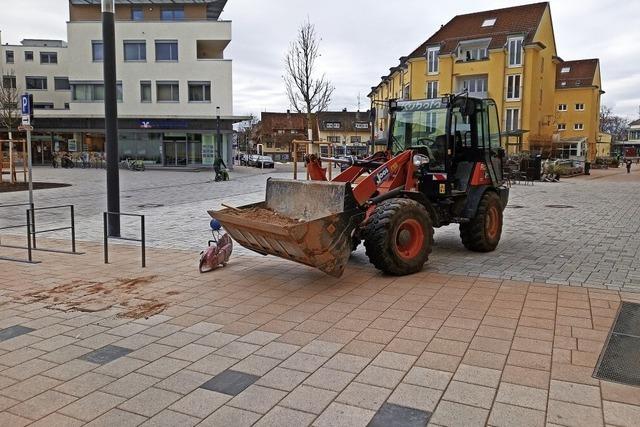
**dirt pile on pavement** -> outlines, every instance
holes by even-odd
[[[138,319],[136,318],[148,317],[161,312],[167,307],[167,303],[144,296],[150,291],[145,287],[152,283],[156,276],[151,275],[132,278],[123,278],[103,282],[84,280],[76,280],[47,289],[27,292],[17,297],[18,301],[24,303],[39,302],[47,304],[47,308],[65,311],[75,311],[92,312],[101,311],[114,307],[121,307],[126,310],[117,316]]]
[[[231,210],[230,213],[253,221],[279,226],[287,226],[296,225],[300,223],[297,219],[287,217],[270,209],[261,207],[254,207],[249,209],[237,210]]]

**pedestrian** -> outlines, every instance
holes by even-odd
[[[627,173],[630,173],[632,162],[630,159],[628,161],[627,159],[626,165]]]

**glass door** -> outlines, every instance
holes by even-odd
[[[165,161],[165,165],[168,166],[175,166],[176,164],[176,143],[172,141],[167,141],[164,143]]]
[[[178,141],[180,142],[175,142],[175,150],[176,165],[179,166],[186,166],[187,164],[187,142],[185,141]]]

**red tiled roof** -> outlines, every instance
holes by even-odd
[[[262,112],[259,130],[259,136],[263,136],[267,135],[276,134],[278,130],[284,130],[286,133],[291,134],[290,130],[298,131],[293,134],[296,135],[302,135],[306,139],[307,129],[307,113],[296,113]],[[312,114],[312,127],[314,134],[314,138],[317,138],[317,131],[315,114]]]
[[[548,6],[548,2],[541,2],[532,4],[472,13],[456,16],[443,26],[409,55],[410,58],[424,56],[428,45],[440,45],[440,53],[453,53],[460,41],[487,38],[491,39],[488,49],[501,48],[505,46],[508,36],[520,34],[524,36],[524,45],[531,42],[545,10]],[[494,25],[482,27],[483,22],[488,19],[495,19]]]
[[[593,86],[595,74],[598,64],[599,59],[582,59],[584,60],[564,61],[556,65],[556,89],[566,89],[584,86]],[[562,71],[563,68],[569,68],[569,71],[564,73]]]

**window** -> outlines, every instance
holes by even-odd
[[[2,84],[3,88],[8,89],[16,89],[17,85],[16,76],[10,75],[6,75],[2,77]]]
[[[485,19],[482,24],[482,27],[490,27],[494,25],[496,21],[496,18],[492,18],[488,19]]]
[[[156,57],[156,61],[178,61],[178,41],[155,41]]]
[[[488,57],[488,51],[486,45],[478,46],[476,42],[472,44],[468,43],[461,43],[458,49],[458,60],[467,61],[471,61],[485,59]]]
[[[328,136],[327,139],[328,142],[340,143],[340,136]]]
[[[584,103],[576,103],[575,106],[575,110],[578,111],[584,111],[585,108]]]
[[[146,41],[124,41],[124,61],[146,61]]]
[[[361,142],[361,136],[350,136],[350,143],[353,144],[360,144]]]
[[[519,129],[519,116],[520,110],[518,109],[506,109],[506,126],[505,126],[507,131],[515,131]]]
[[[566,123],[560,123],[557,125],[557,129],[558,131],[562,131],[566,130]]]
[[[14,63],[14,51],[10,50],[7,50],[6,53],[6,63]]]
[[[34,52],[32,51],[25,51],[24,53],[25,57],[25,61],[33,61],[34,59]]]
[[[70,90],[70,86],[68,77],[54,77],[54,87],[55,91]]]
[[[520,100],[521,82],[521,74],[516,74],[514,75],[509,75],[507,78],[507,94],[506,96],[507,100]]]
[[[507,43],[508,53],[508,63],[510,67],[522,66],[522,54],[523,48],[522,50],[523,38],[521,37],[516,37],[514,38],[509,38]]]
[[[567,111],[567,104],[559,104],[558,107],[558,111]]]
[[[156,91],[157,102],[179,102],[179,84],[176,80],[176,82],[157,82]]]
[[[103,42],[101,41],[92,41],[92,59],[94,62],[98,62],[103,61],[104,57],[103,56]]]
[[[570,71],[570,67],[562,67],[560,72],[563,73],[569,73]]]
[[[462,89],[468,89],[469,94],[473,94],[480,97],[486,96],[487,89],[488,85],[488,81],[487,77],[478,77],[466,79],[462,81]]]
[[[437,74],[439,70],[439,61],[438,57],[439,51],[439,47],[433,47],[427,49],[428,74]]]
[[[71,85],[72,95],[72,101],[79,102],[95,102],[104,101],[104,83],[74,83]],[[117,100],[121,103],[123,96],[122,83],[118,82],[117,85]]]
[[[162,7],[161,12],[160,18],[164,21],[170,21],[181,20],[185,18],[184,11],[184,7],[173,6],[175,7]]]
[[[369,124],[366,122],[356,122],[354,127],[356,128],[354,129],[367,129],[369,128]]]
[[[341,127],[341,123],[339,122],[326,122],[325,124],[325,128],[328,129],[340,129]]]
[[[26,89],[29,90],[47,90],[47,78],[45,77],[31,77],[27,76],[26,79]]]
[[[583,130],[584,128],[584,127],[583,123],[575,123],[574,126],[574,130]]]
[[[34,109],[54,109],[54,104],[52,103],[45,103],[39,102],[41,103],[34,103],[33,106]]]
[[[43,64],[57,64],[57,53],[55,52],[40,52],[40,63]]]
[[[140,86],[140,99],[142,103],[148,103],[152,102],[151,83],[150,81],[141,81]]]
[[[565,87],[567,84],[567,82],[565,81],[561,81],[560,83],[561,87]]]
[[[189,102],[211,102],[211,82],[188,82],[188,98]]]
[[[139,7],[132,7],[131,12],[131,20],[136,21],[142,21],[144,18],[144,13],[143,8]]]
[[[427,81],[426,92],[426,98],[429,99],[433,99],[438,97],[438,81],[429,81],[428,83]]]

